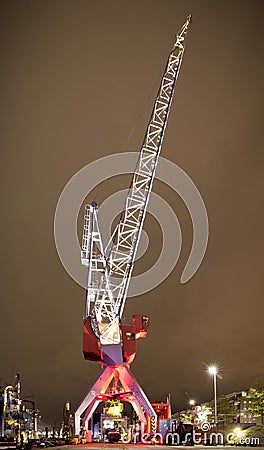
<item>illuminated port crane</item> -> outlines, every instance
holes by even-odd
[[[157,416],[145,394],[128,368],[136,356],[136,340],[147,335],[149,321],[148,317],[133,315],[129,324],[122,324],[121,320],[131,276],[153,182],[176,83],[184,53],[186,33],[192,18],[188,16],[186,21],[176,36],[176,41],[170,53],[153,109],[125,203],[120,219],[106,248],[103,245],[98,219],[98,208],[95,202],[85,208],[84,226],[82,244],[82,264],[88,267],[87,294],[83,333],[83,353],[85,359],[101,363],[102,369],[94,383],[88,391],[75,414],[75,434],[80,435],[80,417],[84,412],[83,423],[84,429],[88,430],[88,422],[99,403],[111,399],[116,399],[131,403],[146,430],[155,432]]]

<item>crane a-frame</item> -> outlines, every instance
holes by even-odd
[[[176,36],[176,41],[170,53],[143,142],[122,213],[120,219],[106,248],[103,245],[98,219],[98,208],[95,202],[85,208],[84,226],[82,244],[82,264],[88,267],[87,294],[83,330],[83,353],[86,360],[96,361],[101,364],[102,369],[95,381],[88,391],[75,413],[75,434],[80,435],[80,423],[82,414],[83,426],[88,431],[88,422],[99,403],[113,398],[131,403],[137,414],[139,419],[147,431],[156,432],[156,414],[147,397],[133,376],[129,368],[136,355],[136,341],[147,335],[149,323],[149,317],[134,315],[129,324],[123,324],[121,320],[137,250],[153,182],[176,83],[184,53],[186,33],[192,18],[188,16],[184,24]]]

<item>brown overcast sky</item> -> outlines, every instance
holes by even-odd
[[[137,358],[131,369],[151,399],[162,400],[171,392],[174,410],[186,405],[186,392],[200,401],[212,399],[212,381],[206,373],[204,363],[218,362],[223,370],[218,385],[221,394],[245,388],[264,374],[263,338],[263,217],[263,2],[255,0],[122,0],[100,1],[65,0],[1,1],[0,45],[1,49],[1,263],[0,384],[12,381],[15,372],[21,373],[24,396],[34,395],[45,421],[60,420],[63,403],[69,398],[74,409],[99,370],[99,366],[82,360],[82,320],[85,292],[65,272],[56,253],[53,235],[53,217],[59,196],[66,183],[80,168],[100,157],[122,151],[137,151],[140,147],[156,88],[176,33],[190,12],[193,17],[182,68],[176,90],[162,154],[186,171],[200,190],[208,211],[210,230],[208,250],[200,269],[188,284],[180,285],[180,277],[190,249],[192,233],[188,212],[175,193],[170,192],[160,183],[155,183],[154,190],[165,197],[177,214],[184,238],[181,257],[173,272],[158,288],[140,297],[128,301],[125,316],[142,312],[152,317],[148,338],[140,343]],[[140,266],[149,265],[157,253],[161,232],[148,220],[150,247]],[[93,193],[100,203],[115,187],[115,179]],[[134,132],[123,148],[132,128]]]

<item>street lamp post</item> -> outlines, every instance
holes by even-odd
[[[208,368],[209,373],[212,375],[213,375],[214,393],[214,418],[215,426],[216,428],[218,423],[217,410],[217,384],[216,380],[217,372],[217,368],[214,366],[212,366]]]

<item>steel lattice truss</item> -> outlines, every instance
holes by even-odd
[[[88,266],[87,287],[87,300],[86,304],[85,317],[89,316],[91,312],[91,307],[96,308],[96,316],[99,318],[102,308],[103,310],[102,314],[107,320],[107,322],[112,322],[115,316],[114,303],[111,289],[109,287],[109,280],[107,264],[99,226],[97,205],[94,201],[90,206],[86,205],[85,210],[81,256],[82,264]],[[103,275],[105,279],[105,282],[100,291],[99,287]],[[98,300],[100,298],[104,298],[104,302]],[[102,320],[100,316],[100,323]]]
[[[120,337],[118,325],[122,315],[141,233],[154,178],[174,91],[181,64],[184,51],[185,36],[191,19],[189,16],[177,35],[175,44],[169,56],[165,70],[147,129],[146,133],[120,219],[118,224],[105,250],[103,245],[97,218],[97,204],[92,204],[86,211],[83,237],[82,254],[82,263],[88,266],[88,277],[86,315],[94,318],[94,330],[100,338],[101,342],[107,344],[120,342]]]

